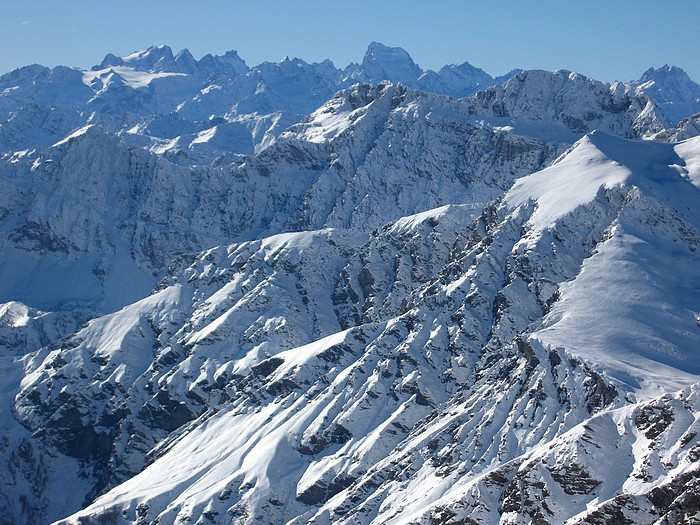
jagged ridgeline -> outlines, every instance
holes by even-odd
[[[0,371],[0,484],[0,523],[442,524],[501,523],[694,523],[700,520],[700,127],[700,87],[676,67],[649,69],[636,83],[602,83],[572,72],[515,71],[496,79],[467,63],[424,72],[404,50],[372,42],[362,62],[340,70],[328,61],[312,65],[296,58],[249,68],[235,52],[199,58],[161,46],[124,57],[109,55],[91,71],[30,66],[0,76]]]

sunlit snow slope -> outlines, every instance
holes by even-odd
[[[700,523],[700,122],[696,113],[698,86],[677,68],[650,69],[639,82],[606,84],[570,71],[515,71],[497,80],[467,63],[424,72],[404,50],[373,42],[361,62],[340,70],[327,60],[313,65],[296,58],[250,67],[234,52],[200,58],[160,45],[122,57],[109,55],[90,71],[30,66],[0,76],[0,456],[0,524],[420,524]]]
[[[139,364],[117,357],[95,327],[79,336],[77,349],[64,352],[54,391],[80,373],[78,358],[95,363],[95,379],[109,375],[118,391],[135,391],[131,385],[151,377],[172,397],[157,411],[185,405],[194,418],[150,452],[144,470],[97,499],[69,521],[178,523],[182,520],[247,523],[372,523],[545,522],[600,523],[619,514],[639,524],[697,515],[683,494],[697,484],[699,407],[697,253],[700,227],[694,171],[698,141],[673,145],[623,140],[597,132],[584,137],[551,167],[517,180],[505,197],[472,222],[465,208],[445,208],[396,222],[364,239],[338,242],[347,235],[339,231],[261,241],[260,256],[237,260],[243,247],[230,246],[225,253],[206,253],[156,296],[116,314],[111,322],[131,324],[132,310],[153,324],[161,357],[166,350],[172,357]],[[40,385],[55,374],[55,358],[49,355],[25,388],[18,410],[41,428],[41,412],[56,394],[40,395]],[[261,308],[256,320],[238,294],[258,257],[274,272],[249,292],[276,297],[284,310]],[[335,313],[314,334],[303,335],[304,319],[292,315],[306,304],[304,298],[329,301],[324,311]],[[231,324],[247,318],[272,344],[229,344],[242,329]],[[306,254],[316,261],[335,259],[337,284],[321,282]],[[146,314],[160,293],[190,296],[179,308],[161,306]],[[347,302],[364,304],[364,318],[347,319]],[[124,418],[148,422],[143,410],[128,409]],[[182,312],[164,326],[161,312]],[[383,256],[396,261],[392,267],[379,263]],[[115,448],[110,462],[118,461],[122,447]],[[121,367],[126,379],[109,371]],[[406,283],[402,268],[412,269]],[[430,252],[445,242],[446,251]],[[378,300],[398,293],[392,302]]]

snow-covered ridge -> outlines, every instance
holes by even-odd
[[[525,225],[528,234],[513,248],[523,254],[551,238],[551,230],[567,216],[575,215],[577,209],[620,193],[622,207],[576,278],[559,287],[559,301],[545,319],[536,337],[552,346],[564,344],[574,353],[595,363],[602,370],[608,369],[609,375],[638,389],[643,388],[647,374],[653,374],[655,383],[669,390],[694,382],[700,370],[695,363],[695,353],[700,344],[700,334],[680,327],[692,327],[700,305],[694,298],[694,292],[682,293],[682,289],[695,290],[700,284],[697,273],[692,269],[700,236],[700,215],[693,204],[700,196],[699,188],[692,183],[685,165],[695,169],[697,138],[678,146],[648,142],[631,142],[596,132],[579,141],[563,159],[543,171],[518,180],[504,198],[504,203],[514,208],[514,214],[524,207],[534,208]],[[625,315],[627,323],[615,323],[604,329],[598,324],[605,311],[611,319]],[[629,341],[611,355],[607,342],[610,338]],[[672,253],[674,261],[670,267],[660,264],[661,253]],[[655,313],[672,311],[671,320],[655,320]]]
[[[664,108],[680,99],[660,87],[667,76],[692,89],[679,71],[647,72],[643,85],[599,82],[571,72],[520,71],[498,81],[467,64],[424,73],[405,51],[372,42],[362,63],[340,70],[328,61],[313,65],[296,58],[249,68],[235,53],[200,59],[159,46],[121,58],[110,55],[91,71],[30,66],[0,77],[0,184],[0,486],[0,520],[12,523],[234,523],[243,524],[526,523],[697,522],[699,480],[700,216],[700,142],[692,114],[677,127]]]
[[[187,144],[190,151],[210,156],[238,141],[254,146],[246,135],[251,122],[216,120],[189,128],[178,115],[153,119],[144,127],[139,123],[117,138],[96,121],[70,132],[45,150],[13,156],[0,167],[5,190],[0,200],[6,213],[0,224],[6,243],[0,255],[1,300],[17,300],[48,310],[63,304],[95,307],[110,311],[138,298],[155,284],[175,256],[216,245],[284,231],[331,227],[350,228],[366,232],[397,218],[448,204],[485,203],[497,197],[517,177],[542,168],[592,126],[625,136],[648,136],[658,131],[658,121],[645,118],[650,101],[641,96],[633,98],[621,87],[607,86],[572,74],[529,72],[473,98],[457,99],[412,90],[400,84],[359,84],[341,91],[298,124],[283,131],[284,118],[265,121],[280,131],[279,138],[257,155],[229,164],[230,153],[220,155],[215,165],[193,166],[171,160],[169,153]],[[148,152],[129,143],[141,134],[175,129],[188,132],[171,138]],[[585,106],[565,104],[566,100],[591,100],[587,110],[596,118],[576,121]],[[496,113],[494,108],[511,100],[519,101],[506,113]],[[126,273],[133,276],[129,287],[117,283]],[[28,279],[41,284],[41,288],[24,286]],[[547,98],[536,94],[546,87]]]
[[[185,73],[163,72],[154,72],[142,71],[126,66],[114,66],[100,70],[94,70],[83,72],[83,82],[87,85],[93,87],[98,80],[102,82],[102,87],[97,93],[105,91],[110,88],[115,78],[119,81],[123,81],[123,84],[133,89],[144,88],[156,79],[172,76],[185,76]]]
[[[374,86],[364,84],[343,91],[304,122],[285,131],[277,142],[242,165],[185,167],[127,144],[94,125],[80,129],[35,158],[19,158],[0,173],[6,189],[0,200],[8,213],[0,225],[6,239],[0,266],[6,296],[49,310],[66,303],[88,304],[110,311],[148,292],[176,256],[215,245],[286,231],[339,227],[367,232],[393,219],[446,204],[483,203],[495,198],[515,177],[538,169],[568,146],[569,142],[546,142],[494,128],[469,116],[462,102],[389,84]],[[28,277],[41,284],[41,289],[24,287]],[[118,285],[119,278],[131,274],[131,286]],[[75,283],[64,290],[64,283]]]
[[[490,76],[466,63],[461,66],[449,66],[438,72],[423,72],[403,50],[372,43],[362,64],[349,66],[344,70],[338,69],[329,60],[312,65],[297,58],[276,63],[266,62],[250,69],[234,50],[219,56],[206,55],[197,61],[186,49],[176,54],[167,46],[160,45],[122,57],[107,55],[101,64],[87,71],[61,67],[51,69],[34,66],[18,69],[0,77],[0,111],[13,123],[0,126],[0,152],[7,152],[48,146],[87,122],[98,123],[107,130],[123,134],[131,143],[149,147],[161,154],[167,152],[180,162],[196,163],[208,162],[225,153],[251,154],[267,146],[283,129],[319,107],[337,91],[359,81],[379,82],[383,80],[400,81],[414,87],[456,96],[466,96],[495,81]],[[207,141],[205,136],[191,135],[226,123],[237,131],[206,149],[197,145]],[[34,134],[33,127],[48,127],[41,124],[57,109],[68,114],[50,126],[50,139]],[[31,115],[23,116],[28,103],[41,105]],[[162,127],[164,117],[171,120],[166,129]]]
[[[412,88],[461,98],[509,80],[517,71],[495,78],[467,63],[445,66],[436,72],[421,70],[404,50],[372,42],[362,62],[340,70],[329,61],[311,64],[297,58],[276,63],[267,62],[251,68],[233,51],[220,56],[207,55],[197,60],[185,49],[174,55],[169,46],[157,46],[122,57],[107,55],[100,65],[86,72],[61,66],[51,69],[32,65],[0,76],[0,112],[7,120],[0,125],[0,152],[7,153],[48,147],[88,122],[98,124],[106,130],[120,134],[131,143],[171,157],[175,162],[191,164],[230,161],[238,154],[251,154],[268,147],[284,129],[312,112],[333,96],[335,92],[358,82],[400,82]],[[626,87],[651,98],[656,105],[646,108],[646,130],[675,126],[682,119],[700,111],[697,105],[699,87],[677,68],[663,68]],[[572,113],[564,123],[567,128],[585,132],[601,127],[589,110]],[[626,90],[618,86],[613,104],[620,104],[619,95]],[[577,103],[583,108],[589,101],[585,97]],[[576,99],[572,97],[563,101],[567,105]],[[495,116],[504,109],[495,107]],[[530,122],[538,117],[532,112]]]
[[[336,229],[282,235],[205,251],[161,283],[158,293],[105,318],[97,319],[63,343],[36,354],[16,405],[24,423],[69,460],[83,453],[83,475],[109,491],[67,523],[116,513],[132,523],[145,517],[165,523],[208,516],[216,522],[246,517],[248,523],[303,522],[324,517],[339,523],[380,523],[451,514],[489,521],[509,513],[522,518],[546,507],[510,505],[513,490],[543,490],[534,480],[546,470],[547,509],[562,522],[596,506],[616,506],[615,494],[643,494],[658,486],[675,487],[676,477],[694,472],[695,387],[671,397],[663,392],[697,382],[697,293],[678,294],[682,281],[695,283],[700,220],[687,206],[697,189],[678,166],[695,166],[695,143],[674,145],[628,141],[594,132],[581,140],[552,167],[518,180],[502,202],[480,212],[465,206],[450,206],[397,220],[367,236]],[[597,447],[634,447],[634,458],[611,477],[601,469]],[[656,484],[639,485],[634,480],[651,472],[641,464],[656,453],[668,459],[654,471]],[[590,168],[590,190],[579,196],[575,190]],[[542,179],[556,179],[560,195],[553,199]],[[87,414],[77,425],[68,415],[79,406]],[[94,436],[92,449],[78,446],[80,435]],[[486,493],[497,503],[486,504],[476,495]],[[682,438],[682,448],[664,448]],[[634,272],[619,272],[634,263]]]
[[[91,71],[99,71],[111,68],[120,67],[138,71],[155,73],[159,72],[176,73],[203,76],[214,74],[222,75],[226,74],[235,76],[246,73],[249,69],[245,63],[235,51],[229,51],[221,56],[206,55],[197,61],[186,48],[174,55],[171,48],[166,45],[157,45],[148,49],[134,52],[124,57],[117,57],[109,53],[98,66],[94,66]]]

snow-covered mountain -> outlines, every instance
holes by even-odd
[[[35,307],[52,310],[62,305],[90,306],[109,312],[143,296],[153,287],[175,257],[225,243],[288,231],[338,227],[367,231],[406,215],[453,203],[484,204],[499,196],[515,179],[541,168],[572,144],[580,134],[597,129],[630,137],[651,135],[664,129],[651,101],[642,94],[633,95],[618,85],[610,86],[567,73],[528,72],[519,74],[501,87],[491,88],[467,99],[453,99],[389,84],[359,84],[340,92],[299,124],[281,133],[276,142],[258,155],[233,164],[186,166],[132,145],[94,124],[86,126],[41,152],[15,154],[0,167],[5,192],[0,198],[0,231],[5,241],[0,249],[0,299],[23,301]],[[130,275],[129,286],[122,284],[123,276]],[[38,286],[25,286],[28,277]]]
[[[248,67],[234,50],[219,56],[206,55],[197,61],[186,49],[176,54],[167,46],[157,46],[122,57],[107,55],[100,64],[87,72],[61,66],[51,69],[36,65],[20,68],[0,77],[0,154],[49,147],[85,124],[95,124],[122,137],[129,143],[150,149],[185,164],[207,164],[218,158],[229,162],[238,154],[252,154],[269,146],[282,131],[320,106],[337,91],[359,82],[376,83],[387,80],[420,90],[461,98],[511,79],[517,71],[495,78],[468,63],[445,66],[436,72],[422,70],[404,50],[372,42],[362,62],[339,70],[329,61],[309,64],[298,58]],[[648,94],[668,121],[674,124],[699,111],[700,88],[679,68],[664,67],[657,70],[649,69],[640,80],[625,87]]]
[[[249,68],[234,52],[200,59],[159,46],[121,58],[109,55],[91,71],[30,66],[0,77],[0,142],[5,153],[0,160],[0,426],[0,523],[238,523],[242,524],[693,523],[700,519],[700,260],[700,141],[696,117],[686,114],[680,124],[667,107],[685,97],[650,72],[638,84],[602,83],[568,71],[520,71],[497,81],[467,63],[424,73],[402,49],[371,43],[363,62],[338,71],[332,63],[309,64],[296,58]]]
[[[37,354],[15,405],[21,421],[55,452],[73,460],[92,493],[114,487],[80,515],[173,523],[181,519],[278,523],[311,521],[395,523],[446,515],[489,523],[511,513],[511,519],[529,519],[538,512],[557,523],[605,505],[632,512],[614,499],[619,495],[643,497],[697,470],[697,400],[698,296],[697,247],[700,240],[700,217],[691,205],[698,198],[697,174],[675,168],[698,164],[699,141],[677,145],[629,142],[596,132],[583,138],[553,166],[518,180],[504,198],[482,210],[468,205],[449,206],[393,222],[366,237],[340,228],[281,235],[207,251],[162,283],[157,293],[119,312],[94,321],[70,338]],[[600,459],[621,449],[630,454],[607,467]],[[680,438],[684,444],[675,451],[657,448],[660,441],[677,446]],[[522,508],[515,490],[533,503]],[[663,393],[687,388],[674,397]]]
[[[230,158],[237,154],[250,154],[265,148],[285,129],[319,107],[337,91],[361,81],[376,82],[387,80],[462,98],[497,81],[468,63],[457,66],[447,66],[438,72],[423,72],[404,50],[373,42],[362,63],[338,69],[328,60],[317,64],[286,58],[278,63],[263,63],[250,69],[234,50],[219,56],[206,55],[197,61],[186,49],[176,54],[167,46],[156,46],[121,57],[108,54],[100,64],[87,71],[61,67],[50,69],[35,65],[18,69],[0,77],[0,113],[4,117],[0,129],[0,154],[48,147],[83,125],[94,124],[120,135],[129,143],[147,147],[160,154],[166,154],[181,163],[209,163],[218,157]]]
[[[658,107],[666,114],[670,121],[675,124],[690,116],[700,114],[700,85],[691,80],[685,71],[677,67],[666,65],[657,69],[651,68],[646,71],[639,80],[631,84],[650,96]]]

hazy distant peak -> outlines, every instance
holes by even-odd
[[[419,78],[417,88],[427,91],[448,94],[458,98],[470,95],[481,89],[484,89],[494,84],[494,79],[481,69],[474,66],[467,62],[458,65],[456,64],[443,66],[438,72],[429,70],[424,72]]]
[[[638,89],[647,93],[669,118],[675,124],[690,115],[700,112],[700,85],[693,81],[681,67],[665,65],[658,68],[649,68],[638,81],[631,83]]]
[[[92,70],[102,70],[110,67],[123,66],[127,66],[137,70],[150,71],[172,71],[175,60],[171,48],[166,45],[152,46],[145,50],[136,51],[124,57],[118,57],[111,53],[108,53],[99,65],[92,68]]]
[[[471,73],[489,75],[482,69],[477,67],[466,61],[460,64],[456,64],[446,65],[441,68],[440,71],[452,70],[456,70],[467,71]]]
[[[92,67],[94,71],[120,66],[125,66],[135,70],[153,73],[181,73],[199,76],[223,75],[232,76],[243,74],[248,71],[247,65],[239,56],[236,51],[228,51],[222,56],[205,55],[201,60],[196,60],[188,49],[184,49],[173,55],[172,49],[166,45],[156,45],[144,50],[134,52],[124,57],[118,57],[111,53],[107,54],[99,66]]]
[[[184,49],[178,52],[174,59],[176,64],[181,68],[190,69],[194,69],[196,66],[196,60],[189,51],[188,49]]]
[[[658,68],[651,67],[645,71],[639,81],[640,82],[645,82],[653,80],[672,78],[686,80],[684,79],[690,80],[690,78],[682,68],[666,64]]]
[[[205,55],[197,64],[200,73],[206,72],[213,73],[216,71],[220,71],[230,75],[238,75],[246,73],[249,69],[244,60],[239,56],[237,52],[233,50],[229,50],[222,55],[215,56],[210,54]]]
[[[650,68],[644,72],[638,81],[633,83],[638,86],[645,89],[653,88],[658,93],[666,92],[668,96],[686,95],[692,97],[700,97],[700,85],[693,81],[681,67],[665,65],[658,68]]]
[[[501,75],[497,77],[495,77],[494,81],[498,84],[503,83],[507,81],[511,78],[520,73],[524,71],[523,69],[516,68],[503,75]]]
[[[157,45],[149,47],[146,51],[137,51],[123,58],[124,64],[131,66],[137,69],[164,71],[171,71],[175,61],[171,48],[166,45]]]
[[[98,70],[105,69],[109,67],[119,66],[123,65],[123,60],[112,53],[108,53],[104,58],[100,64],[92,67],[92,70]]]
[[[406,51],[399,47],[390,47],[378,42],[371,42],[369,45],[361,66],[368,80],[377,81],[389,79],[401,82],[413,82],[418,79],[422,73],[421,68],[417,65]]]

